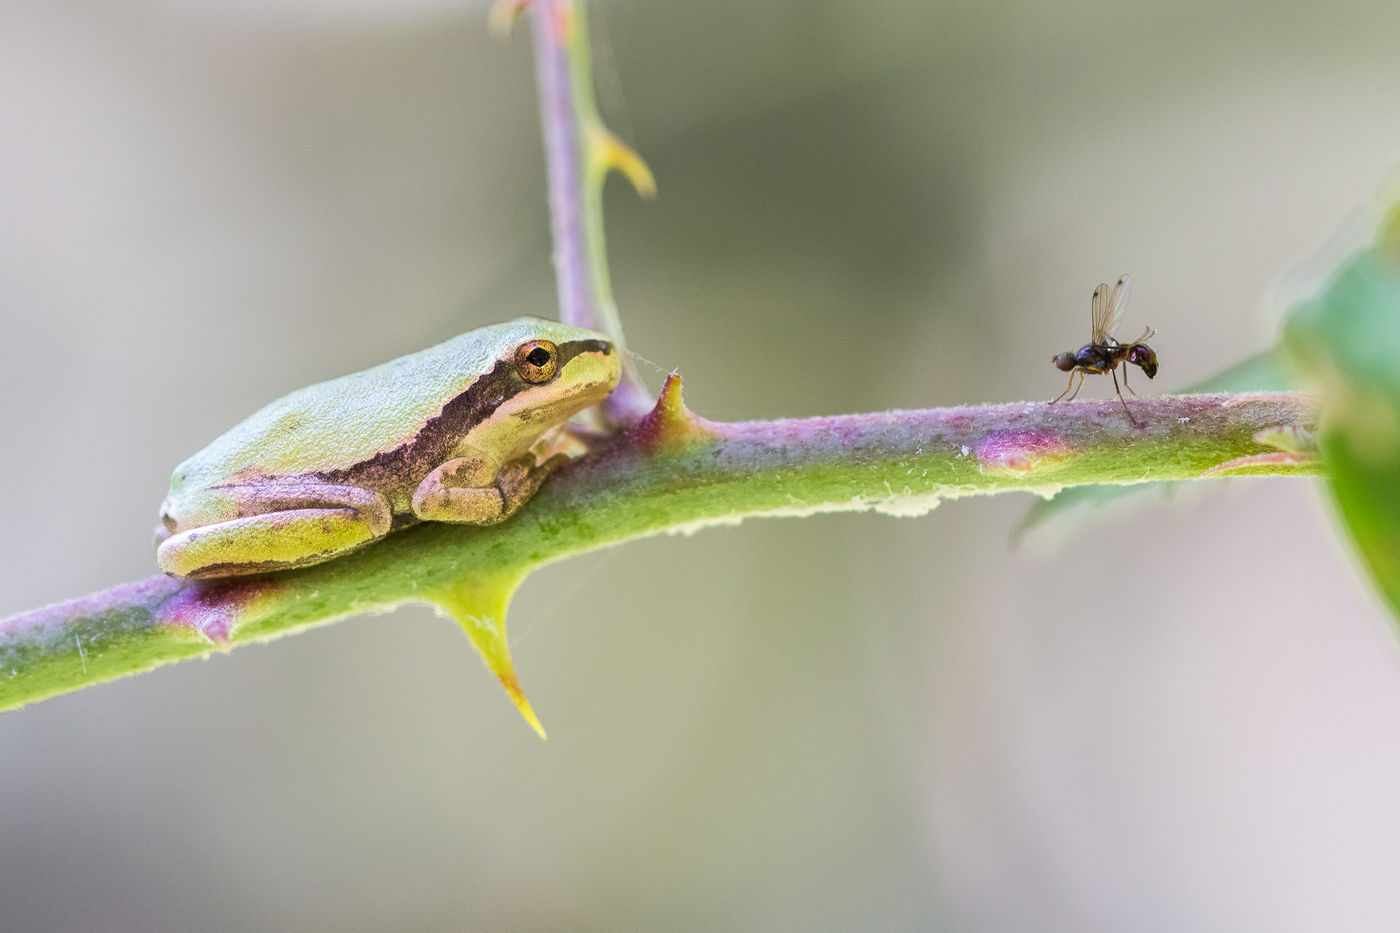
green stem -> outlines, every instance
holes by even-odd
[[[591,67],[591,52],[585,0],[572,0],[574,20],[566,50],[568,60],[571,90],[580,138],[580,150],[585,157],[583,195],[584,238],[594,296],[606,333],[621,333],[622,329],[611,287],[610,274],[607,257],[602,198],[606,167],[588,165],[589,161],[597,157],[592,151],[594,147],[591,136],[603,129],[594,94]]]
[[[1279,449],[1255,437],[1306,436],[1315,426],[1315,402],[1301,394],[1183,396],[1132,401],[1136,429],[1114,402],[1026,403],[728,424],[707,422],[684,411],[674,376],[655,410],[626,433],[609,439],[552,478],[519,514],[499,527],[428,524],[396,533],[360,552],[303,570],[198,584],[154,578],[0,621],[0,709],[7,709],[191,656],[270,639],[368,610],[421,601],[485,576],[508,580],[566,556],[664,532],[688,531],[754,516],[799,516],[819,512],[872,510],[899,517],[923,514],[944,499],[1021,490],[1047,494],[1071,485],[1199,479],[1226,463],[1242,464],[1235,472],[1304,475],[1320,472],[1316,459],[1278,457]]]
[[[561,321],[605,333],[625,351],[626,341],[612,292],[607,260],[602,201],[604,181],[611,168],[624,171],[643,195],[654,193],[654,184],[643,162],[609,133],[599,117],[593,92],[586,10],[583,0],[538,0],[533,7],[536,55]],[[644,414],[653,400],[629,355],[624,357],[622,381],[603,406],[612,424],[628,423]]]

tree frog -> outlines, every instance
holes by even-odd
[[[574,414],[602,400],[617,384],[620,372],[619,351],[600,334],[532,317],[477,329],[433,347],[360,372],[298,390],[266,406],[175,468],[156,534],[157,561],[163,573],[180,578],[222,577],[306,566],[334,558],[420,520],[488,524],[504,521],[534,495],[548,475],[570,458],[559,450],[559,428]]]

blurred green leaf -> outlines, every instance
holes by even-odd
[[[1329,486],[1342,519],[1372,577],[1394,614],[1400,615],[1400,207],[1390,211],[1375,245],[1351,254],[1319,293],[1290,312],[1283,343],[1297,363],[1313,376],[1322,391],[1322,418],[1318,441],[1330,475]]]
[[[1087,525],[1107,506],[1120,511],[1185,494],[1193,479],[1128,485],[1088,485],[1065,488],[1051,498],[1034,502],[1013,533],[1013,543],[1019,543],[1029,532],[1052,523],[1062,532],[1068,533]],[[1270,349],[1251,356],[1206,379],[1185,388],[1186,393],[1219,392],[1282,391],[1295,387],[1282,353],[1277,349]]]

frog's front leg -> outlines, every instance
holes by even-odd
[[[216,492],[236,504],[240,517],[176,532],[168,527],[158,538],[157,561],[163,572],[174,577],[194,578],[241,575],[306,566],[328,560],[387,534],[392,524],[392,509],[386,498],[375,491],[349,486],[307,484],[303,485],[220,486]]]
[[[513,514],[535,494],[550,474],[569,461],[568,455],[557,454],[538,464],[534,454],[528,454],[501,467],[485,456],[470,455],[449,460],[435,469],[419,484],[412,497],[412,510],[422,520],[486,525],[501,522]]]

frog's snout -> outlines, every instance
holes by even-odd
[[[621,374],[621,356],[614,342],[597,338],[580,341],[576,344],[575,356],[579,361],[578,376],[594,388],[605,387],[609,390],[617,384]]]

